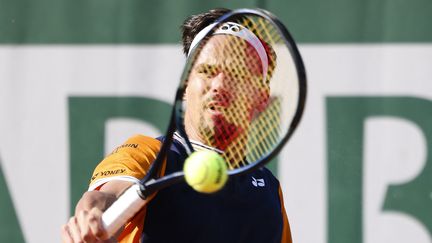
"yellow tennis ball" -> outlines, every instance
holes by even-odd
[[[219,190],[224,186],[226,182],[228,177],[227,172],[227,167],[225,162],[223,158],[217,153],[213,151],[198,151],[193,153],[189,156],[185,162],[183,170],[185,175],[186,182],[194,189],[199,192],[206,193],[211,193],[215,192]]]

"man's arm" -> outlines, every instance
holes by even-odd
[[[80,242],[104,242],[100,239],[107,239],[106,231],[102,227],[101,217],[103,212],[130,186],[132,185],[131,178],[135,178],[137,181],[145,176],[149,168],[159,151],[161,144],[159,140],[149,137],[141,135],[135,135],[127,140],[125,143],[117,148],[109,155],[100,162],[93,173],[92,179],[90,183],[90,188],[97,188],[93,191],[85,192],[77,204],[75,213],[62,228],[62,236],[63,242],[71,243]],[[152,199],[150,198],[143,202],[143,206]],[[113,171],[117,173],[102,173],[107,171]],[[115,242],[112,240],[106,242]]]
[[[62,241],[65,243],[88,242],[115,242],[114,238],[109,240],[106,231],[103,229],[101,220],[102,212],[106,210],[122,193],[127,188],[132,185],[132,182],[116,180],[112,180],[104,184],[99,190],[85,192],[77,204],[75,211],[75,215],[70,218],[67,224],[63,225],[62,230]]]

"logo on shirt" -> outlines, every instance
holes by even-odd
[[[115,149],[114,150],[111,154],[117,153],[120,149],[125,148],[138,148],[139,145],[137,144],[124,144],[120,146],[119,146]]]
[[[124,173],[125,171],[126,173],[126,169],[118,169],[116,170],[109,170],[95,173],[92,177],[91,179],[92,181],[96,179],[99,176],[103,177],[106,176],[110,176]]]
[[[260,178],[261,179],[257,179],[253,177],[252,178],[252,185],[256,187],[265,187],[265,183],[264,179]]]

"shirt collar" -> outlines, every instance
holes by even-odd
[[[218,149],[204,144],[198,141],[194,140],[189,140],[192,146],[195,151],[209,150],[214,151],[222,155],[223,151]],[[182,146],[187,147],[187,145],[184,138],[176,131],[173,136],[174,140],[175,140],[182,144]]]

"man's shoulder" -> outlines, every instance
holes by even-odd
[[[277,181],[279,180],[277,178],[271,170],[264,166],[265,167],[261,167],[258,171],[259,171],[264,174],[268,176],[270,178],[272,178]]]
[[[135,134],[127,139],[126,143],[134,142],[141,143],[147,143],[151,144],[155,143],[159,144],[164,140],[160,140],[159,137],[156,138],[140,134]]]
[[[254,171],[251,175],[255,178],[261,178],[266,181],[266,184],[270,186],[270,185],[276,188],[278,188],[280,183],[276,176],[274,175],[272,171],[265,167],[262,167]]]

